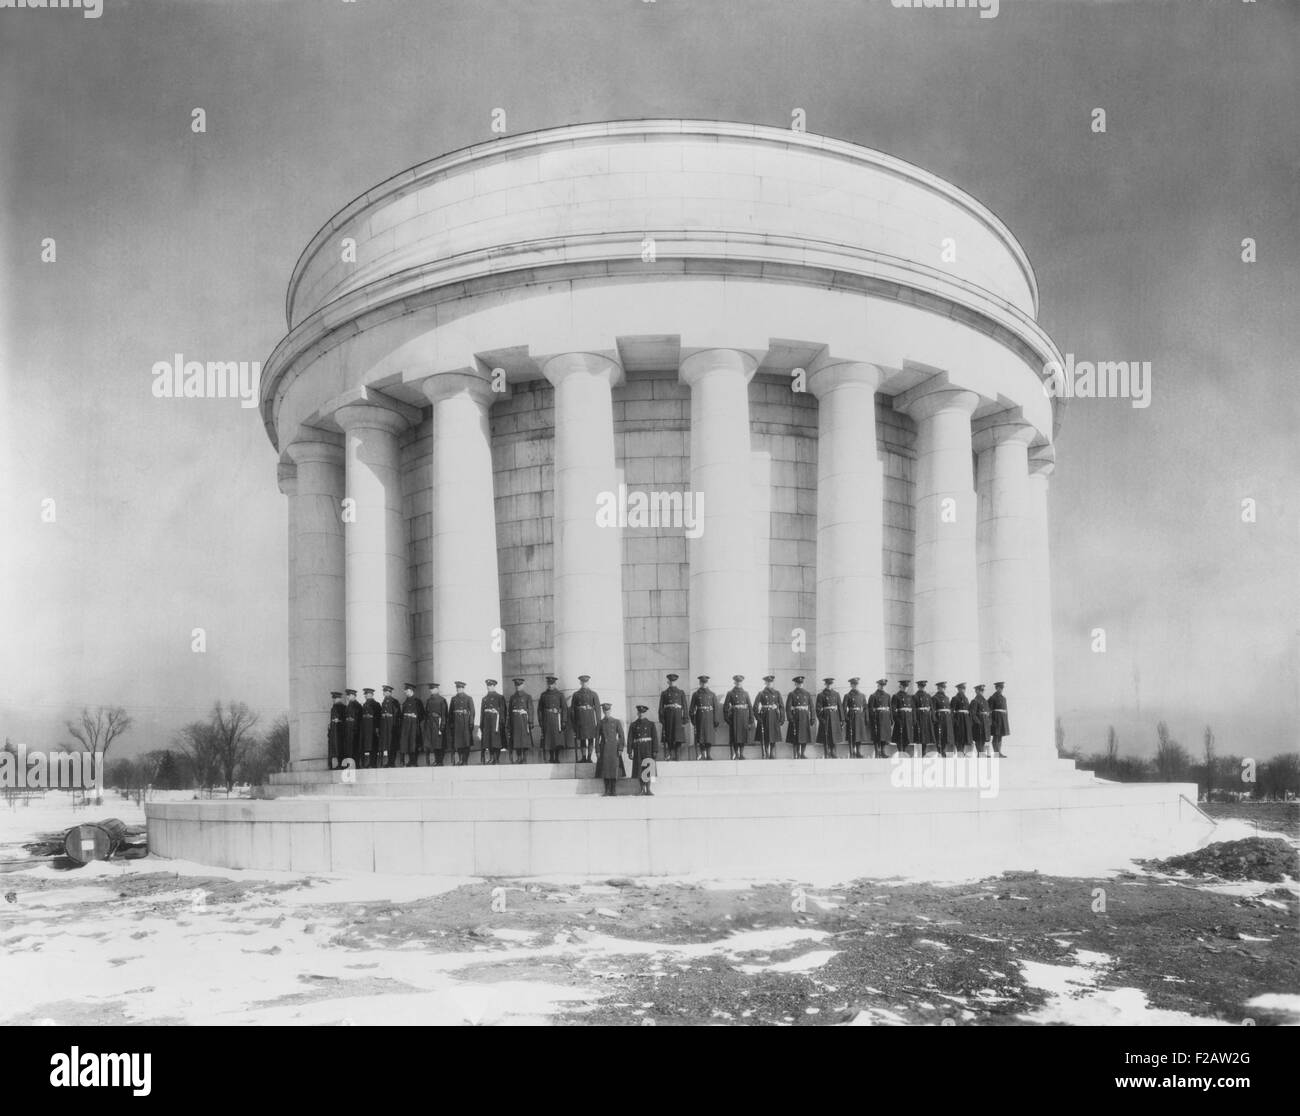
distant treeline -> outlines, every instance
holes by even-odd
[[[119,758],[108,763],[105,770],[105,786],[134,790],[147,787],[163,790],[223,788],[228,791],[238,784],[262,784],[270,774],[287,770],[290,761],[288,717],[278,716],[263,733],[256,730],[258,718],[245,704],[232,702],[225,706],[219,701],[206,721],[188,723],[175,736],[172,747],[156,749],[133,758]]]
[[[1156,727],[1156,753],[1149,758],[1121,754],[1119,737],[1114,727],[1109,727],[1105,751],[1088,753],[1066,746],[1064,729],[1057,718],[1057,751],[1062,757],[1076,760],[1081,769],[1090,771],[1100,778],[1121,782],[1196,782],[1200,798],[1208,800],[1237,800],[1243,798],[1278,800],[1300,796],[1300,753],[1283,753],[1267,759],[1218,754],[1214,732],[1210,726],[1204,728],[1201,757],[1195,759],[1184,746],[1170,735],[1167,724],[1161,720]]]

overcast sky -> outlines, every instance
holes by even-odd
[[[1300,696],[1298,286],[1300,219],[1300,5],[1282,0],[1002,0],[996,19],[958,10],[896,10],[888,0],[165,0],[105,0],[101,19],[73,10],[0,10],[0,511],[0,733],[39,748],[63,740],[62,720],[83,704],[123,703],[138,721],[119,754],[166,745],[178,724],[202,715],[216,697],[243,699],[269,719],[287,705],[285,501],[275,486],[275,456],[256,413],[228,400],[155,400],[150,369],[160,359],[265,360],[284,331],[284,292],[294,261],[317,228],[351,198],[396,172],[445,151],[490,138],[491,110],[504,107],[510,133],[609,117],[706,117],[786,126],[801,107],[809,129],[895,154],[963,187],[1001,216],[1027,250],[1040,282],[1043,326],[1075,358],[1151,362],[1152,405],[1076,400],[1066,409],[1051,497],[1057,697],[1069,744],[1097,751],[1113,722],[1125,751],[1151,751],[1157,718],[1196,751],[1204,724],[1214,725],[1221,751],[1260,755],[1296,748]],[[1244,237],[1257,240],[1258,262],[1241,262]],[[207,652],[191,652],[193,628],[207,630]],[[191,132],[193,108],[206,110],[207,133]],[[43,238],[56,239],[57,262],[41,262]],[[1091,130],[1093,108],[1106,109],[1106,134]],[[1256,500],[1256,522],[1242,522],[1244,499]]]

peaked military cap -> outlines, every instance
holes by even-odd
[[[579,676],[580,683],[585,683],[589,681],[591,676],[585,674]]]
[[[667,681],[673,682],[678,681],[679,675],[674,673],[667,674]]]
[[[648,711],[649,706],[642,704],[637,704],[636,709],[639,713],[643,713]]]
[[[525,679],[521,677],[513,678],[512,681],[514,685],[518,686],[522,685],[525,681]]]

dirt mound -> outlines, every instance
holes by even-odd
[[[1300,877],[1300,855],[1283,839],[1253,837],[1234,841],[1214,843],[1194,852],[1160,860],[1140,861],[1145,867],[1162,871],[1182,870],[1195,875],[1210,875],[1229,880],[1250,880],[1280,882],[1284,876]]]

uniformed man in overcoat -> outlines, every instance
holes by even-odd
[[[632,755],[633,776],[639,781],[641,796],[653,796],[651,786],[656,777],[658,742],[658,730],[656,724],[645,716],[649,707],[639,703],[636,707],[638,717],[632,721],[628,731],[628,745]]]
[[[590,675],[579,675],[580,688],[573,694],[570,705],[570,722],[574,736],[575,762],[593,762],[593,752],[601,719],[600,710],[602,706],[598,694],[588,686]]]
[[[818,725],[817,743],[823,745],[823,758],[837,758],[837,746],[843,739],[843,708],[841,695],[833,688],[834,678],[823,678],[823,689],[817,696],[815,705]]]
[[[792,679],[795,687],[787,696],[785,706],[787,725],[787,742],[794,747],[794,758],[799,759],[806,758],[805,748],[812,740],[813,703],[811,694],[803,688],[804,676],[797,676]]]
[[[964,755],[971,740],[971,730],[969,701],[965,692],[967,683],[959,682],[950,703],[950,709],[952,714],[954,747],[957,755]]]
[[[345,758],[350,759],[352,767],[359,767],[362,743],[361,725],[362,709],[361,703],[357,699],[357,689],[346,689],[347,698],[345,724],[346,749],[344,754]]]
[[[604,780],[604,796],[615,796],[617,780],[623,776],[622,759],[626,752],[626,741],[622,722],[611,714],[611,703],[601,703],[602,716],[597,729],[598,751],[594,758],[595,776]]]
[[[474,738],[475,716],[476,709],[472,698],[466,691],[466,683],[462,681],[455,681],[456,692],[449,702],[446,735],[447,747],[455,753],[456,765],[467,765]]]
[[[952,714],[946,689],[946,681],[936,681],[935,692],[932,699],[932,712],[935,738],[940,755],[946,756],[953,744],[953,735]]]
[[[867,715],[867,695],[859,690],[860,677],[849,678],[850,689],[843,697],[843,704],[845,727],[845,737],[849,747],[850,758],[862,758],[861,747],[870,742],[870,731]]]
[[[496,765],[505,741],[507,710],[505,699],[495,688],[499,683],[494,679],[485,679],[487,691],[480,703],[480,717],[481,739],[480,762]]]
[[[532,697],[523,687],[525,680],[523,677],[511,679],[515,689],[508,702],[507,740],[511,763],[527,762],[529,750],[532,746],[535,727],[534,705]]]
[[[987,699],[991,714],[991,736],[995,757],[1006,758],[1002,750],[1002,739],[1010,734],[1007,703],[1004,691],[1006,682],[995,682],[995,693]]]
[[[661,727],[665,758],[678,761],[680,748],[686,741],[686,717],[687,699],[684,691],[675,685],[680,675],[671,672],[667,677],[668,686],[662,691],[659,699],[658,720]]]
[[[714,693],[707,686],[710,676],[702,675],[698,678],[699,686],[691,697],[688,714],[694,732],[698,758],[711,761],[711,747],[715,743],[717,731],[722,722],[722,711]]]
[[[912,696],[907,692],[911,680],[900,680],[898,690],[891,696],[891,719],[893,723],[893,742],[900,752],[905,748],[910,748],[915,742],[915,726]]]
[[[868,698],[868,713],[875,756],[884,759],[886,746],[892,743],[892,708],[890,696],[886,691],[887,679],[881,678],[876,681],[877,688]]]
[[[404,685],[405,699],[402,704],[401,734],[399,744],[403,766],[418,766],[418,756],[423,745],[422,732],[425,715],[424,705],[415,695],[415,685],[407,681]]]
[[[385,757],[384,762],[387,767],[393,767],[397,764],[402,718],[402,706],[393,695],[394,687],[388,683],[382,686],[383,698],[380,705],[379,734],[379,748]]]
[[[447,701],[439,691],[439,682],[428,683],[429,695],[425,703],[426,717],[424,727],[426,746],[432,751],[434,766],[443,766],[446,744]]]
[[[331,691],[332,702],[327,739],[329,769],[341,768],[343,758],[347,753],[347,706],[343,699],[343,693],[339,691]]]
[[[992,713],[988,702],[984,695],[985,684],[976,684],[975,689],[975,697],[971,700],[970,709],[971,735],[977,754],[982,754],[991,734],[992,722]]]
[[[761,749],[762,758],[774,759],[775,745],[780,738],[785,722],[784,702],[781,695],[772,684],[776,678],[773,674],[764,677],[765,687],[760,691],[755,700],[755,738]]]
[[[379,702],[375,700],[375,689],[367,687],[362,689],[364,699],[361,709],[360,748],[358,756],[358,766],[373,768],[379,766],[378,733],[381,710]]]
[[[561,751],[566,745],[566,730],[568,726],[568,703],[563,694],[557,687],[558,677],[553,675],[547,675],[547,688],[538,700],[538,714],[541,730],[541,748],[549,763],[559,763]]]
[[[918,680],[916,693],[913,699],[915,728],[914,732],[915,738],[919,744],[921,757],[925,755],[927,746],[932,746],[935,742],[932,708],[932,695],[925,690],[929,680]]]
[[[750,743],[753,723],[753,714],[749,695],[742,685],[744,679],[744,675],[734,675],[733,680],[733,688],[726,694],[723,704],[723,718],[728,727],[729,735],[730,756],[731,760],[744,760],[744,747]]]

